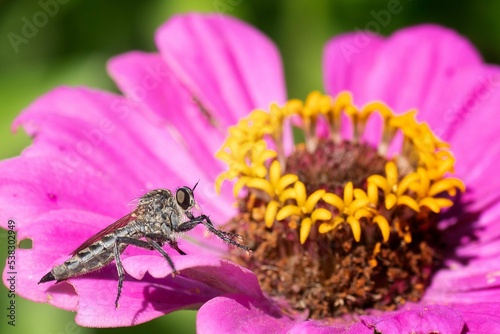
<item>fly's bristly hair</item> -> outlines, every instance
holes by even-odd
[[[141,199],[141,197],[136,197],[138,198],[135,198],[129,201],[126,206],[128,207],[132,207],[134,208],[138,206]]]

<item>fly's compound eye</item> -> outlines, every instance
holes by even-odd
[[[194,197],[193,193],[191,189],[187,187],[180,187],[176,192],[176,200],[179,205],[183,210],[187,210],[194,206],[195,202],[194,201]]]

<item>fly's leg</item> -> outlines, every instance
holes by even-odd
[[[174,265],[173,262],[170,257],[158,243],[152,238],[148,235],[145,236],[147,243],[153,247],[155,249],[166,259],[174,274],[178,274],[178,271],[176,270]]]
[[[120,244],[122,238],[120,237],[119,236],[114,244],[113,250],[119,279],[118,284],[117,296],[115,302],[115,309],[118,309],[118,302],[121,295],[122,285],[123,287],[124,271],[123,266],[120,257],[119,242]]]
[[[176,240],[167,240],[167,241],[171,247],[175,249],[180,255],[186,255],[186,253],[179,248]]]
[[[165,252],[158,243],[151,239],[147,238],[147,241],[137,239],[128,237],[117,237],[116,241],[113,248],[114,256],[119,278],[117,296],[115,302],[115,308],[118,309],[118,302],[120,298],[123,285],[124,275],[124,271],[120,256],[119,244],[132,245],[141,248],[151,250],[152,248],[158,250],[165,258],[174,272],[174,273],[178,273],[177,272],[171,259]]]
[[[186,253],[179,248],[178,245],[177,241],[169,238],[166,238],[164,235],[160,234],[148,234],[144,237],[151,239],[155,241],[161,245],[162,243],[166,241],[170,246],[171,247],[177,251],[180,255],[186,255]]]
[[[216,229],[208,216],[203,214],[195,218],[191,213],[186,214],[190,220],[181,224],[176,228],[176,232],[186,232],[191,230],[199,224],[203,224],[207,228],[209,232],[214,234],[221,239],[226,242],[230,244],[243,249],[248,252],[252,252],[250,248],[235,241],[231,238],[235,238],[241,239],[241,236],[233,233],[223,231]]]

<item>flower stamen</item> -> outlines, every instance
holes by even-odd
[[[255,242],[254,260],[238,259],[245,265],[263,275],[258,277],[271,295],[286,294],[291,303],[301,310],[311,302],[324,303],[321,312],[340,313],[369,306],[383,308],[385,304],[380,304],[380,296],[386,288],[381,282],[404,280],[416,273],[419,287],[429,284],[429,275],[415,272],[412,258],[419,258],[423,266],[435,267],[435,252],[431,246],[437,234],[428,234],[430,230],[437,231],[436,215],[453,205],[453,197],[466,190],[463,181],[449,176],[454,172],[454,159],[448,144],[436,137],[427,124],[416,121],[416,110],[397,115],[384,103],[376,101],[359,108],[355,106],[350,92],[342,92],[335,98],[313,91],[304,101],[290,100],[282,107],[272,104],[269,112],[256,110],[229,130],[229,135],[217,155],[230,168],[219,176],[216,185],[218,191],[223,181],[236,179],[233,190],[235,197],[244,205],[240,205],[241,215],[230,223],[230,228]],[[360,274],[353,279],[363,281],[370,293],[355,290],[341,293],[338,281],[332,278],[353,271],[353,263],[342,260],[349,253],[356,258],[356,267]],[[283,281],[270,282],[265,275],[270,266],[294,272],[295,281],[301,274],[307,277],[298,287]],[[305,143],[296,144],[292,153],[284,151],[284,127],[293,124],[303,131]],[[373,146],[363,142],[367,122],[373,117],[381,117],[383,126],[379,143]],[[405,283],[406,293],[383,298],[392,305],[404,302],[405,298],[415,300],[414,285]],[[307,282],[322,278],[323,286],[331,287],[324,302],[310,296],[326,294],[309,286]],[[388,157],[388,151],[398,134],[403,137],[400,152]],[[345,119],[350,120],[353,129],[350,139],[343,138],[342,123]],[[260,217],[244,213],[261,207],[265,213]],[[320,126],[329,129],[329,133],[319,135]],[[298,263],[309,266],[306,272]],[[305,253],[312,261],[303,261]],[[294,264],[286,265],[283,259],[287,259]]]

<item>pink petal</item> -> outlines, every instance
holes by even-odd
[[[255,275],[249,270],[224,259],[197,254],[195,255],[176,256],[174,261],[176,269],[180,272],[182,277],[198,282],[203,283],[223,293],[243,293],[254,298],[262,298],[263,295]],[[172,270],[166,262],[161,256],[148,255],[130,257],[124,260],[123,263],[126,270],[131,276],[137,279],[141,279],[147,271],[155,278],[161,278],[171,274]]]
[[[471,259],[485,259],[498,256],[498,252],[500,240],[500,224],[498,224],[500,217],[500,203],[496,203],[491,206],[478,213],[458,214],[459,219],[454,225],[445,230],[448,240],[456,242],[450,242],[455,248],[455,256],[460,258]]]
[[[497,300],[500,296],[500,265],[495,257],[488,259],[472,260],[466,265],[462,265],[458,263],[450,264],[450,269],[440,269],[434,276],[431,284],[427,289],[423,300],[428,303],[474,303],[489,300]]]
[[[232,294],[218,297],[211,300],[202,306],[198,312],[197,319],[197,331],[201,333],[285,333],[293,326],[294,321],[280,314],[279,309],[267,299],[255,299],[245,295],[238,295]]]
[[[123,192],[112,191],[111,187],[106,184],[111,177],[104,177],[91,167],[83,168],[66,173],[62,172],[61,166],[67,166],[63,154],[60,158],[54,157],[47,159],[40,157],[25,158],[20,157],[4,161],[0,164],[0,203],[4,209],[0,211],[1,224],[6,228],[8,219],[13,219],[16,224],[16,230],[33,223],[36,217],[48,211],[64,208],[69,208],[92,211],[96,213],[109,214],[119,218],[128,211],[127,204],[135,197],[125,184]],[[48,179],[46,175],[60,175],[60,177]]]
[[[130,301],[138,311],[150,284],[162,287],[158,281],[149,277],[123,292],[123,313],[110,321],[109,313],[116,295],[116,268],[110,266],[99,272],[58,284],[37,284],[41,277],[69,257],[69,253],[90,236],[132,210],[128,204],[151,188],[166,187],[173,189],[180,185],[191,185],[200,180],[196,195],[206,214],[210,214],[215,223],[223,222],[230,212],[223,201],[215,199],[213,190],[209,191],[207,185],[213,186],[213,180],[199,164],[194,163],[185,147],[178,145],[168,132],[140,106],[119,96],[82,88],[59,88],[45,95],[32,104],[16,121],[16,126],[23,125],[35,139],[33,145],[20,157],[1,162],[0,177],[0,201],[5,209],[1,213],[7,223],[9,218],[15,221],[19,240],[29,238],[33,240],[33,249],[18,251],[20,260],[17,293],[22,296],[69,310],[80,310],[78,321],[88,326],[113,326],[143,322],[178,308],[196,307],[216,295],[215,290],[205,284],[190,280],[181,289],[183,297],[170,286],[181,286],[179,281],[163,283],[161,301],[177,296],[178,303],[162,302],[155,307],[147,306],[148,311],[132,316],[132,307],[125,307]],[[228,246],[216,238],[203,247],[202,236],[205,230],[201,227],[189,232],[190,242],[181,241],[180,246],[187,252],[219,253]],[[124,254],[124,259],[149,252],[145,250],[129,247]],[[95,293],[102,297],[102,304],[91,311]],[[4,282],[8,282],[10,273],[7,269],[3,275]],[[93,317],[86,317],[93,312],[102,312]],[[193,294],[189,289],[202,292]],[[155,256],[165,262],[159,254]],[[102,280],[96,285],[95,280]]]
[[[465,328],[467,329],[467,333],[493,333],[497,332],[500,325],[500,303],[495,301],[491,302],[488,302],[465,305],[457,304],[453,305],[454,309],[461,313],[462,316],[465,321]]]
[[[16,267],[14,272],[10,271],[7,265],[3,272],[2,279],[6,287],[9,287],[13,281],[16,295],[38,302],[48,303],[59,308],[71,311],[75,311],[78,303],[78,297],[73,287],[66,282],[55,285],[48,286],[36,285],[40,278],[50,270],[49,266],[44,267],[48,269],[42,269],[41,263],[46,263],[42,255],[35,257],[32,256],[33,251],[21,249],[16,249]]]
[[[118,96],[107,93],[85,89],[59,88],[43,96],[34,103],[16,120],[15,125],[23,125],[30,135],[36,136],[34,143],[23,157],[66,155],[67,164],[76,159],[72,170],[84,170],[90,167],[107,177],[121,178],[130,181],[124,184],[136,188],[157,181],[165,171],[165,166],[158,161],[162,158],[166,158],[164,143],[171,141],[167,133],[151,125],[139,111],[128,104],[126,100]],[[178,147],[169,145],[170,154],[181,154],[183,150]],[[176,171],[166,170],[178,178],[183,175],[187,178],[179,167]],[[144,173],[137,173],[143,169]]]
[[[21,226],[17,234],[18,240],[32,239],[32,249],[16,249],[16,269],[18,273],[18,288],[16,292],[22,296],[40,302],[49,302],[55,306],[70,310],[76,310],[78,298],[73,288],[66,283],[52,284],[54,283],[38,284],[39,280],[53,268],[54,264],[59,264],[71,256],[67,255],[83,242],[82,236],[89,236],[96,232],[94,228],[106,222],[106,217],[86,211],[72,210],[54,210],[39,216],[29,226]],[[4,269],[4,282],[9,273],[9,268]]]
[[[8,210],[2,210],[2,215],[19,220],[18,227],[29,222],[30,218],[46,211],[64,207],[88,209],[101,213],[114,215],[120,213],[117,205],[124,205],[137,196],[147,183],[145,175],[140,175],[133,170],[140,167],[130,159],[130,152],[139,152],[138,157],[146,163],[151,161],[150,169],[159,171],[150,152],[138,141],[133,141],[134,124],[140,126],[145,123],[134,113],[123,114],[121,110],[114,109],[115,104],[124,102],[119,97],[86,89],[59,88],[38,99],[16,119],[15,126],[23,125],[29,135],[36,137],[33,144],[23,152],[22,157],[2,162],[0,175],[1,181],[5,186],[0,189],[0,200]],[[116,184],[123,184],[120,192],[114,191]],[[57,177],[47,178],[49,174]]]
[[[481,259],[498,258],[499,251],[500,247],[500,239],[497,235],[497,238],[490,241],[469,239],[469,242],[465,243],[456,252],[457,256],[463,258],[468,259],[473,258],[471,259],[477,258]],[[493,233],[498,233],[498,226],[495,226],[495,232]]]
[[[208,258],[201,255],[181,256],[168,246],[164,249],[169,253],[177,269],[182,271],[183,275],[173,278],[169,276],[171,269],[159,253],[129,246],[121,256],[127,273],[120,301],[120,311],[114,310],[118,279],[115,265],[111,264],[98,271],[57,284],[53,282],[37,284],[41,277],[51,270],[54,265],[62,263],[71,256],[67,255],[98,230],[97,226],[108,225],[111,218],[83,211],[67,210],[56,210],[43,215],[27,228],[22,228],[18,233],[19,241],[28,238],[33,241],[33,248],[28,250],[18,250],[17,278],[18,292],[21,296],[40,302],[47,302],[64,309],[78,311],[77,321],[80,325],[98,327],[128,326],[144,322],[178,309],[189,307],[197,308],[203,303],[219,294],[234,291],[241,292],[239,282],[246,281],[244,292],[260,297],[262,293],[255,277],[250,271],[218,258]],[[181,241],[179,247],[189,253],[192,251],[188,244]],[[4,282],[8,282],[10,276],[9,271],[4,270]],[[145,275],[149,268],[151,275]]]
[[[379,99],[387,103],[397,111],[405,111],[416,107],[420,110],[418,119],[424,119],[434,125],[432,119],[443,112],[443,105],[441,101],[442,93],[454,79],[455,74],[467,67],[481,64],[480,57],[471,44],[455,32],[438,26],[428,25],[423,25],[401,30],[389,38],[377,52],[375,61],[367,78],[366,93],[374,99]]]
[[[189,256],[171,256],[180,275],[171,277],[172,270],[161,256],[147,255],[139,255],[123,259],[123,264],[126,271],[132,278],[127,275],[124,283],[118,311],[113,310],[117,287],[116,269],[112,265],[105,268],[103,272],[95,273],[71,280],[76,290],[80,294],[79,309],[76,320],[78,324],[85,326],[102,327],[129,326],[145,322],[178,309],[195,308],[223,293],[244,293],[250,298],[262,299],[263,297],[255,275],[251,272],[228,261],[217,258],[197,255]],[[113,313],[113,317],[108,316]]]
[[[354,93],[353,97],[357,105],[361,106],[370,101],[373,97],[366,88],[367,80],[367,76],[370,72],[375,64],[379,50],[383,44],[383,38],[368,32],[359,31],[354,33],[339,35],[331,39],[326,45],[323,56],[324,76],[326,91],[334,96],[342,91],[347,90]]]
[[[358,32],[333,38],[327,45],[324,58],[327,91],[334,95],[343,90],[353,91],[355,104],[361,106],[370,101],[380,100],[387,104],[397,112],[403,112],[415,108],[419,109],[418,118],[427,122],[434,129],[444,130],[443,115],[456,106],[457,99],[469,92],[467,84],[459,85],[464,82],[460,73],[468,68],[481,67],[481,59],[471,44],[453,31],[432,25],[423,25],[401,30],[385,40],[365,32]],[[377,119],[374,124],[367,127],[369,141],[372,142],[377,136],[370,135],[371,130],[379,134],[380,123]],[[455,87],[452,91],[449,86]]]
[[[450,141],[457,160],[456,167],[457,175],[464,179],[469,188],[469,192],[464,199],[474,199],[473,208],[481,208],[498,197],[499,184],[488,175],[494,175],[495,159],[500,153],[500,145],[496,145],[497,124],[492,121],[500,95],[496,88],[500,82],[500,76],[497,68],[485,66],[477,52],[469,42],[454,31],[433,25],[423,25],[401,30],[383,42],[379,37],[360,32],[334,38],[327,45],[324,58],[327,91],[334,95],[343,90],[351,90],[354,94],[355,101],[359,106],[370,100],[381,100],[390,106],[397,112],[403,112],[414,108],[418,109],[418,119],[429,124],[434,131]],[[377,119],[367,126],[367,141],[376,143],[380,135],[380,121]],[[481,150],[473,149],[490,142],[489,154],[484,154]],[[478,133],[477,128],[484,129]]]
[[[34,215],[56,207],[84,208],[119,218],[123,211],[113,211],[109,209],[122,207],[148,190],[163,187],[173,189],[181,185],[192,185],[199,180],[200,185],[197,192],[197,198],[205,212],[210,213],[215,222],[225,222],[230,212],[225,206],[226,202],[215,195],[213,188],[213,178],[190,156],[190,152],[176,142],[163,126],[151,122],[140,107],[116,95],[85,89],[59,88],[40,98],[22,113],[15,124],[24,126],[29,134],[36,137],[33,145],[24,152],[22,159],[3,162],[5,170],[0,177],[7,186],[0,189],[0,200],[8,201],[9,206],[27,207],[27,210],[15,210],[15,216],[6,211],[6,217],[24,217],[24,212]],[[58,178],[47,179],[44,175],[58,175]],[[120,191],[116,191],[116,184],[120,184]],[[71,204],[67,202],[68,194],[72,200]]]
[[[18,262],[16,266],[18,286],[17,293],[22,296],[40,302],[48,302],[63,309],[76,310],[77,305],[83,305],[79,300],[73,288],[66,283],[55,284],[51,283],[38,284],[39,280],[57,264],[61,263],[70,257],[70,253],[89,237],[114,221],[114,218],[104,216],[87,211],[71,210],[53,210],[34,219],[30,225],[21,227],[18,231],[17,236],[18,240],[31,239],[33,244],[32,250],[18,249],[16,253]],[[228,246],[216,244],[222,242],[216,239],[204,246],[191,244],[197,240],[189,233],[191,241],[179,240],[179,247],[189,254],[221,254],[215,250]],[[92,287],[94,280],[114,281],[116,287],[117,275],[113,264],[108,266],[112,269],[101,270],[97,273],[89,275],[71,281],[77,288],[81,288],[80,283]],[[149,258],[154,257],[165,264],[165,260],[158,253],[131,246],[121,255],[125,263],[135,256],[139,256],[138,261],[147,266],[152,265],[140,257],[141,254],[151,254]],[[94,293],[98,293],[103,299],[114,300],[116,291],[106,288],[101,291],[94,289]],[[173,257],[179,256],[175,250],[165,246],[165,251]],[[11,276],[7,267],[4,271],[4,283]],[[124,301],[131,297],[128,290],[124,290],[123,295]],[[135,299],[137,303],[145,297],[137,295]],[[143,285],[150,284],[150,281],[143,281]],[[159,263],[153,262],[154,267]]]
[[[499,190],[500,182],[498,178],[490,177],[498,172],[496,166],[500,151],[500,144],[498,140],[499,124],[493,121],[497,116],[497,107],[500,102],[500,93],[498,89],[500,82],[500,68],[490,68],[482,72],[483,76],[476,80],[476,85],[466,101],[462,103],[465,107],[457,112],[453,122],[450,127],[447,140],[451,143],[456,160],[456,174],[461,177],[469,188],[470,195],[464,199],[472,198],[474,202],[470,209],[482,209],[488,204],[497,200],[500,196]],[[487,142],[488,148],[487,153],[477,147],[483,147]]]
[[[310,333],[319,334],[373,334],[373,330],[361,322],[357,322],[353,324],[339,325],[331,324],[327,322],[323,321],[317,321],[309,320],[294,326],[287,334],[306,334]]]
[[[41,302],[48,301],[56,306],[70,310],[78,310],[77,323],[84,326],[103,327],[129,326],[145,322],[178,309],[189,308],[197,308],[206,301],[222,293],[234,292],[247,294],[262,299],[260,287],[253,273],[228,261],[202,255],[180,256],[168,247],[164,248],[170,255],[177,270],[181,272],[181,276],[171,277],[172,271],[162,256],[154,252],[129,246],[122,256],[126,275],[118,310],[114,309],[118,280],[115,265],[111,264],[96,272],[68,280],[74,289],[66,283],[54,284],[50,282],[43,284],[37,284],[40,278],[50,270],[54,264],[58,264],[67,259],[68,255],[59,256],[53,247],[66,254],[78,246],[81,241],[81,234],[89,235],[92,225],[86,222],[99,220],[99,216],[83,212],[68,212],[57,212],[59,217],[68,216],[63,220],[68,226],[46,223],[57,213],[50,213],[40,221],[30,227],[28,232],[20,232],[19,237],[33,239],[33,249],[19,251],[20,262],[18,273],[18,284],[28,289],[20,289],[22,296]],[[4,274],[4,282],[8,281],[9,275],[7,270]],[[46,227],[45,235],[41,230]],[[181,243],[182,250],[187,250]]]
[[[462,214],[462,219],[445,231],[448,240],[455,248],[446,261],[447,268],[440,269],[434,276],[431,285],[426,291],[423,302],[430,303],[462,303],[466,304],[475,303],[491,300],[497,300],[500,296],[500,265],[498,261],[498,250],[500,246],[500,233],[498,225],[498,218],[500,214],[499,205],[495,205],[477,214]]]
[[[204,170],[213,180],[222,172],[223,164],[215,159],[214,154],[221,146],[226,135],[225,130],[215,127],[203,113],[199,106],[193,101],[193,97],[180,85],[159,55],[136,52],[132,52],[113,58],[108,65],[108,69],[120,88],[131,101],[146,107],[155,113],[160,119],[155,122],[172,133],[173,138],[190,152],[194,164],[205,166]],[[171,164],[177,164],[175,157],[171,156]]]
[[[464,321],[459,313],[451,308],[440,305],[427,305],[416,309],[401,311],[385,314],[381,316],[360,316],[363,323],[378,332],[386,334],[413,333],[434,333],[461,334],[464,327]]]
[[[256,108],[267,108],[271,102],[284,103],[286,96],[281,61],[277,49],[269,39],[250,26],[233,18],[217,14],[210,15],[191,14],[174,17],[157,31],[156,42],[163,58],[176,76],[185,85],[192,95],[201,101],[209,113],[213,114],[222,128],[235,124],[240,118]]]
[[[179,309],[197,309],[204,303],[217,295],[217,291],[205,285],[186,280],[181,277],[167,277],[160,279],[155,279],[148,275],[139,281],[126,275],[118,309],[115,309],[115,301],[118,281],[115,267],[110,265],[97,274],[91,274],[70,281],[80,296],[78,312],[75,319],[78,325],[96,327],[112,327],[131,326],[146,322]],[[102,275],[110,277],[103,280]]]
[[[483,64],[479,64],[466,67],[457,72],[449,84],[448,89],[442,92],[445,109],[438,112],[436,116],[438,123],[434,129],[439,136],[448,141],[454,136],[460,135],[460,127],[468,121],[473,121],[474,117],[469,116],[485,112],[483,106],[487,105],[487,101],[495,95],[499,95],[495,91],[500,83],[499,68]]]

